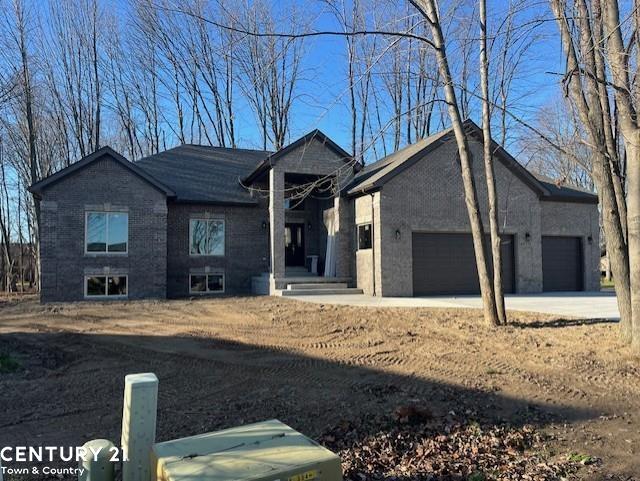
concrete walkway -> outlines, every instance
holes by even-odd
[[[615,293],[611,292],[562,292],[560,293],[549,293],[506,296],[506,306],[508,310],[512,310],[544,313],[562,316],[591,319],[619,319],[619,313]],[[313,295],[311,296],[291,296],[292,299],[315,303],[375,307],[419,307],[464,308],[481,308],[481,300],[479,296],[446,296],[405,298],[407,297],[374,297],[363,295]]]

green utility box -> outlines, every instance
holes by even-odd
[[[342,475],[340,457],[278,420],[271,420],[263,422],[171,441],[154,444],[152,452],[152,481],[242,481],[246,480],[267,481],[342,481]]]

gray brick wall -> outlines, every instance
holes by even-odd
[[[374,232],[376,287],[377,294],[387,296],[413,296],[412,275],[412,232],[470,232],[455,142],[450,141],[388,182],[377,195],[381,196],[377,208],[374,201]],[[541,234],[561,231],[584,237],[593,236],[593,245],[597,246],[597,232],[593,228],[593,219],[597,219],[597,205],[563,204],[561,215],[546,202],[541,203],[536,194],[501,163],[496,162],[496,174],[501,232],[514,235],[516,264],[516,292],[540,292],[542,288]],[[482,157],[482,144],[472,139],[470,146],[474,159],[474,171],[484,225],[488,232],[487,194]],[[357,252],[358,285],[367,291],[371,289],[371,254]],[[355,199],[355,212],[356,224],[371,219],[371,201],[369,195]],[[585,259],[588,264],[585,271],[591,272],[598,267],[595,255],[590,250]],[[586,286],[595,290],[595,283],[590,276]],[[400,240],[396,238],[396,230],[401,232]],[[543,205],[545,210],[543,230]]]
[[[165,195],[109,157],[105,156],[73,175],[63,179],[47,188],[43,195],[41,241],[42,288],[41,297],[42,302],[59,301],[75,301],[84,299],[84,276],[105,273],[128,275],[128,295],[130,299],[153,297],[164,298],[166,294],[166,227],[167,211]],[[128,211],[129,223],[128,255],[85,254],[85,212],[91,210]]]
[[[240,293],[249,293],[251,289],[251,276],[257,276],[268,271],[269,261],[269,231],[261,226],[269,220],[266,199],[260,199],[260,205],[256,207],[222,206],[170,203],[168,208],[167,271],[167,292],[169,297],[181,297],[189,295],[189,273],[214,272],[225,272],[225,293],[233,294]],[[225,222],[225,256],[191,256],[189,248],[189,223],[191,218],[222,218]]]
[[[596,291],[600,289],[600,274],[599,213],[596,205],[545,201],[542,205],[542,235],[580,237],[582,241],[584,268],[584,282],[585,290]]]

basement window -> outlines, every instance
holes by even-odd
[[[114,298],[123,298],[127,297],[128,293],[127,287],[128,283],[128,276],[87,276],[85,279],[85,298],[101,298],[105,297]]]
[[[365,224],[357,226],[358,234],[358,250],[371,249],[372,247],[372,224]]]
[[[124,212],[86,212],[85,223],[85,252],[91,254],[109,253],[110,254],[126,254],[128,250],[128,213]]]
[[[218,293],[224,293],[225,285],[224,273],[215,273],[211,274],[190,274],[190,293],[195,294]]]

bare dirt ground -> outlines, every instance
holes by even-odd
[[[158,302],[88,303],[40,306],[33,298],[0,300],[0,354],[12,360],[13,367],[0,374],[0,445],[79,445],[98,436],[119,441],[124,374],[153,371],[160,379],[158,440],[165,440],[275,417],[315,438],[343,454],[345,471],[349,479],[610,479],[623,480],[640,479],[640,414],[640,360],[617,341],[617,325],[604,321],[561,320],[549,315],[510,313],[511,326],[500,328],[483,327],[480,310],[375,308],[312,305],[279,298],[224,298]],[[484,443],[495,443],[491,451],[483,450]],[[488,460],[499,452],[500,462]],[[560,464],[558,470],[542,466]]]

